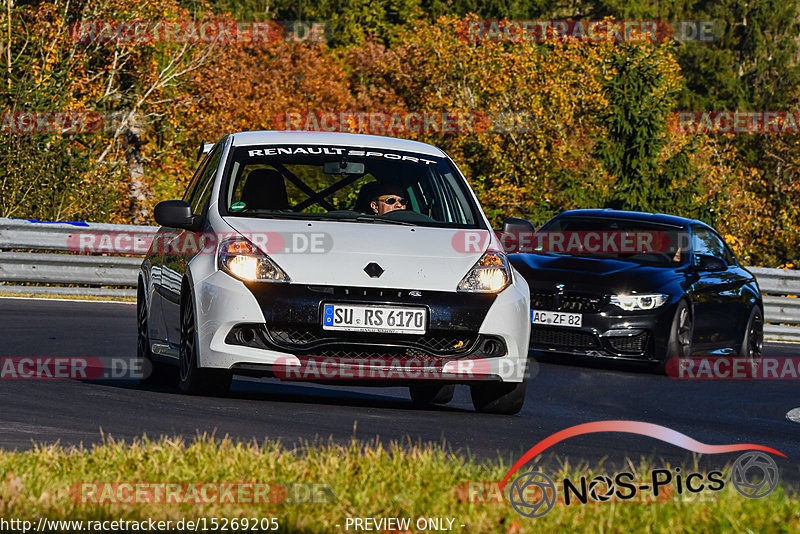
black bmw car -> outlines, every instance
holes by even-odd
[[[663,372],[667,359],[698,354],[747,357],[756,360],[761,356],[763,333],[763,303],[755,277],[740,265],[731,249],[714,229],[700,221],[668,215],[608,210],[570,210],[555,216],[533,234],[521,237],[534,228],[526,221],[507,218],[504,228],[505,246],[527,251],[509,255],[510,263],[527,279],[531,293],[531,349],[535,351],[650,363]]]

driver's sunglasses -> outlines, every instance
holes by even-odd
[[[381,198],[376,199],[390,206],[396,204],[394,203],[399,203],[403,206],[407,206],[408,202],[409,201],[403,198],[393,197],[391,197],[387,199],[379,199]]]

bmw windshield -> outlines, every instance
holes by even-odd
[[[552,219],[536,232],[533,249],[534,253],[589,257],[627,261],[650,265],[675,267],[684,264],[688,258],[689,248],[688,232],[684,229],[674,226],[624,218],[575,216],[563,216]]]
[[[336,220],[458,228],[483,229],[484,225],[470,191],[457,171],[447,159],[430,155],[384,149],[313,145],[271,145],[233,147],[227,166],[221,194],[221,213],[239,217]]]

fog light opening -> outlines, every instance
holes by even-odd
[[[255,334],[252,328],[242,328],[238,333],[239,340],[244,343],[249,344],[253,342],[255,338]]]
[[[492,339],[487,339],[489,340],[484,341],[482,349],[485,355],[490,357],[499,355],[502,349],[500,345],[497,341]]]

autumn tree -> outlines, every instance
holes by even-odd
[[[680,87],[677,65],[664,47],[636,44],[624,44],[609,50],[606,75],[602,86],[610,105],[599,117],[606,127],[607,134],[599,139],[596,150],[598,156],[609,173],[617,179],[607,203],[609,207],[636,211],[669,212],[685,215],[696,214],[699,191],[689,155],[691,147],[684,147],[669,156],[664,153],[668,142],[667,120],[674,107]]]
[[[0,216],[26,216],[50,220],[71,219],[147,222],[153,186],[159,178],[159,168],[181,134],[169,125],[178,124],[188,95],[178,87],[185,77],[204,62],[210,50],[192,43],[139,42],[92,38],[82,39],[74,24],[85,22],[125,20],[185,20],[187,13],[171,0],[161,0],[142,3],[131,0],[108,0],[99,3],[43,2],[16,7],[5,24],[10,24],[12,39],[6,45],[13,59],[7,71],[7,82],[0,90],[6,118],[25,112],[92,112],[100,119],[95,128],[77,133],[28,133],[7,127],[0,132],[0,155],[4,168],[13,171],[3,175]]]

